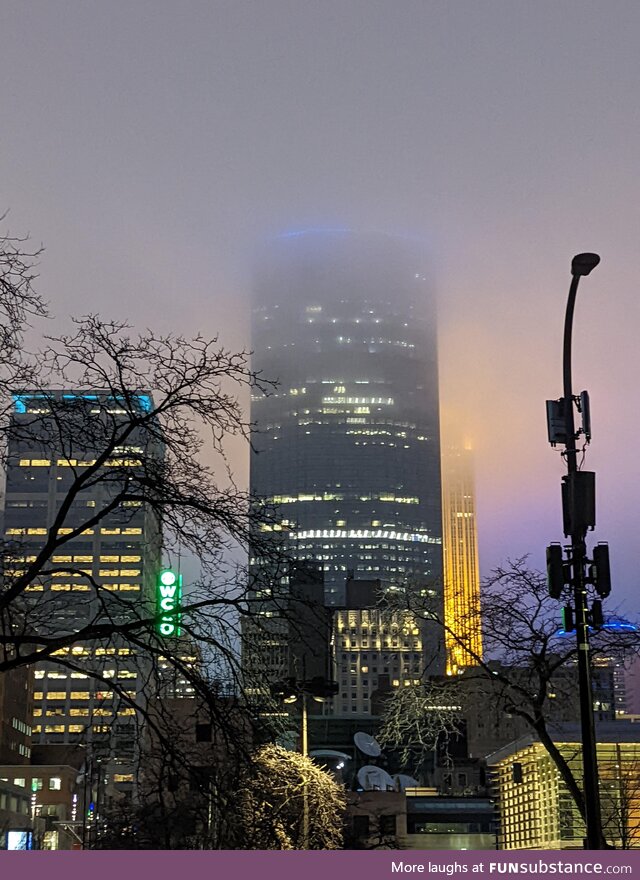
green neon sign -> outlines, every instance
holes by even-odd
[[[182,576],[168,568],[159,572],[156,589],[156,605],[159,618],[157,626],[158,633],[164,637],[180,636],[180,611],[182,592]]]

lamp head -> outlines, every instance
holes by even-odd
[[[572,276],[584,276],[589,275],[592,270],[600,263],[600,255],[593,253],[582,253],[574,256],[571,266]]]

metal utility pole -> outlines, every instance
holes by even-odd
[[[308,757],[308,698],[311,697],[319,702],[334,697],[338,692],[338,684],[323,677],[315,677],[309,680],[289,678],[284,681],[276,682],[270,686],[271,696],[282,699],[286,704],[301,699],[301,753],[304,758]],[[309,830],[310,824],[308,790],[306,780],[303,786],[303,816],[302,849],[307,850],[309,846]]]
[[[562,480],[562,495],[564,532],[571,542],[564,549],[567,559],[563,562],[563,548],[558,544],[547,547],[547,566],[550,595],[559,599],[566,585],[572,588],[573,608],[566,606],[563,615],[565,632],[576,631],[581,730],[582,735],[584,791],[586,830],[586,848],[596,850],[608,848],[602,832],[589,642],[589,626],[602,626],[602,609],[600,600],[596,600],[590,611],[588,605],[587,583],[592,583],[603,598],[610,593],[608,546],[601,544],[594,548],[593,560],[587,559],[586,532],[595,527],[595,473],[581,470],[578,464],[577,438],[582,435],[586,444],[590,441],[591,433],[588,393],[584,392],[578,397],[573,396],[571,363],[573,315],[580,278],[589,274],[601,261],[597,254],[584,253],[574,257],[572,263],[572,278],[565,315],[563,354],[563,399],[547,402],[549,439],[552,444],[562,443],[565,447],[563,454],[567,465],[567,473]],[[576,432],[574,419],[574,404],[582,415],[582,427]]]

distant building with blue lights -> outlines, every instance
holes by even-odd
[[[112,620],[121,623],[137,615],[144,618],[153,606],[156,574],[160,567],[161,533],[158,517],[144,501],[126,499],[125,485],[151,461],[162,461],[162,450],[143,428],[135,428],[135,415],[149,413],[153,404],[149,394],[134,392],[125,396],[104,392],[61,390],[15,393],[8,451],[4,513],[5,576],[20,575],[48,541],[53,543],[43,572],[26,587],[24,594],[27,625],[41,637],[72,634],[85,625]],[[48,660],[32,668],[34,708],[31,720],[34,744],[84,744],[91,760],[109,761],[112,778],[124,792],[134,790],[133,761],[137,747],[136,704],[142,702],[150,671],[128,642],[114,636],[91,642],[69,643]],[[121,446],[112,446],[102,464],[100,459],[123,425],[134,425]],[[83,479],[98,462],[91,479]]]

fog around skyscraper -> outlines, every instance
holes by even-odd
[[[275,508],[288,547],[298,558],[314,558],[323,564],[327,601],[342,604],[346,576],[380,580],[388,586],[409,582],[441,588],[442,540],[436,308],[424,267],[424,257],[405,241],[380,235],[362,235],[338,229],[291,232],[273,241],[256,266],[252,335],[253,369],[280,382],[272,396],[255,395],[252,402],[253,433],[250,478],[251,492]]]

